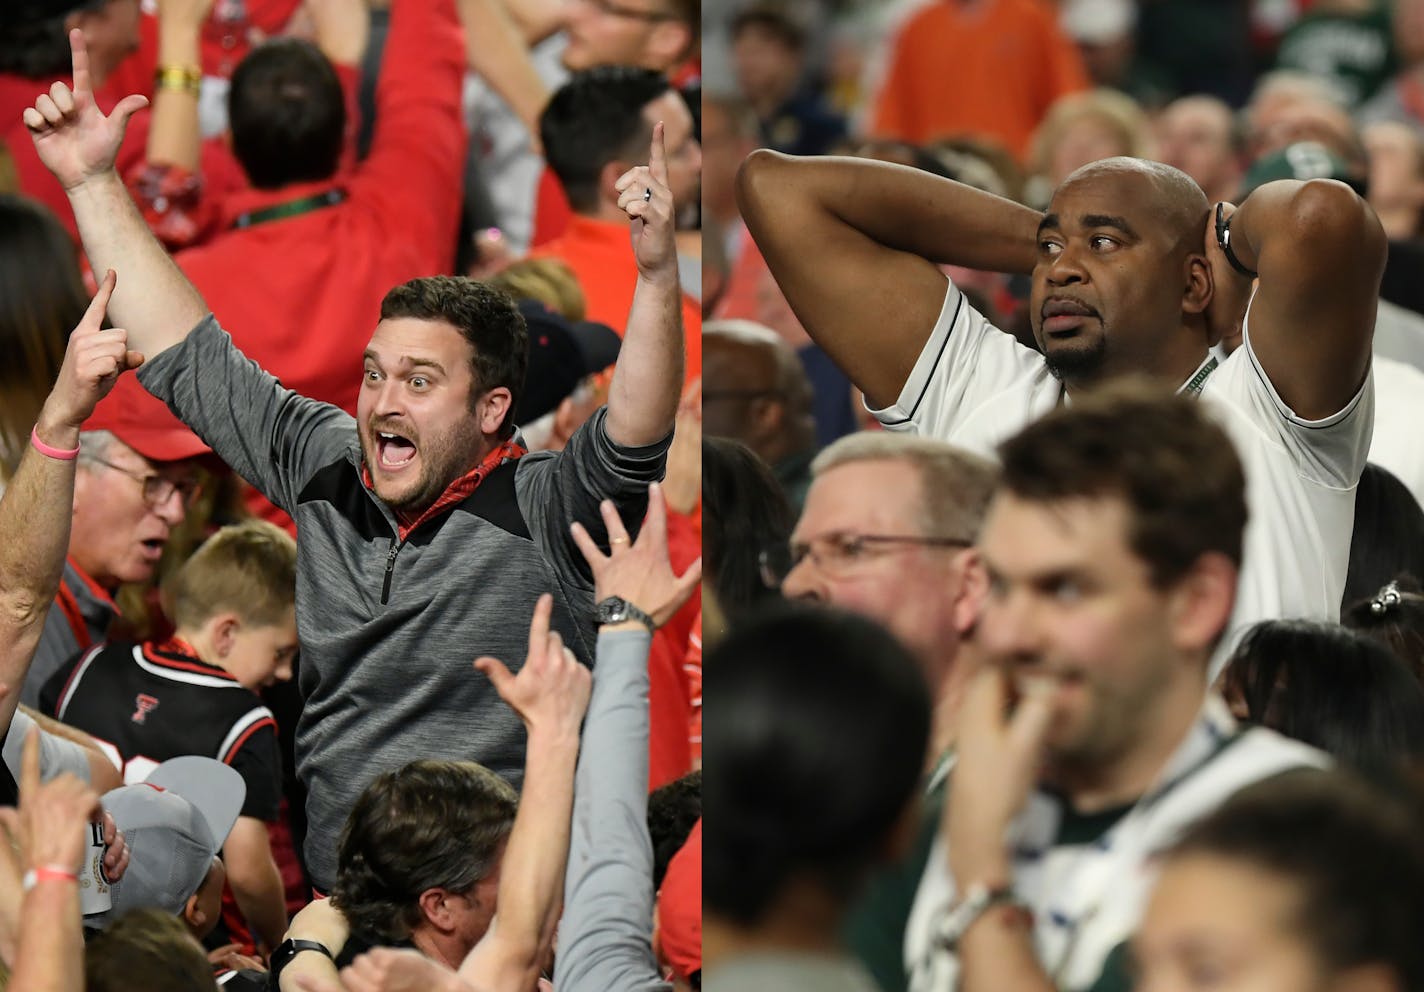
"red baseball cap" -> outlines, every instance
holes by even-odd
[[[699,817],[683,846],[670,862],[658,898],[658,941],[661,958],[683,979],[687,979],[702,968],[702,821]]]
[[[169,411],[166,405],[142,388],[133,374],[123,374],[113,389],[98,405],[82,429],[88,431],[107,430],[144,457],[154,462],[167,462],[187,459],[209,454],[211,449]]]

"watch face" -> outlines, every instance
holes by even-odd
[[[607,624],[620,623],[628,618],[627,602],[619,597],[609,597],[598,604],[598,613],[600,622]]]

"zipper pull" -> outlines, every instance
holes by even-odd
[[[399,539],[392,539],[388,552],[381,601],[382,606],[388,604],[396,558],[399,550]]]

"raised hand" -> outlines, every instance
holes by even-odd
[[[48,93],[39,96],[34,106],[25,109],[23,117],[41,160],[67,190],[72,190],[89,180],[112,172],[115,159],[131,116],[148,105],[147,97],[131,94],[119,102],[108,117],[101,113],[94,101],[87,49],[82,32],[75,28],[69,34],[72,55],[73,89],[61,82],[55,82]]]
[[[572,537],[590,566],[595,580],[595,600],[619,596],[648,613],[659,626],[666,622],[690,597],[701,578],[701,557],[692,563],[682,576],[674,576],[667,548],[666,505],[661,485],[654,483],[649,488],[648,512],[637,541],[630,545],[626,530],[611,501],[606,500],[599,506],[609,534],[610,552],[605,555],[580,523],[571,524]]]
[[[591,674],[564,645],[559,632],[549,630],[554,600],[550,594],[543,594],[537,601],[530,627],[529,648],[525,663],[517,675],[511,673],[501,661],[492,657],[481,657],[474,662],[474,667],[490,678],[501,698],[517,712],[531,733],[537,729],[570,732],[576,736],[590,697]]]
[[[71,333],[59,374],[42,411],[41,424],[55,429],[78,428],[91,414],[101,399],[111,391],[121,373],[141,366],[144,356],[127,348],[128,333],[121,329],[102,329],[105,312],[116,284],[116,272],[109,270],[79,324]]]
[[[1010,825],[1027,800],[1039,772],[1042,750],[1053,716],[1052,699],[1055,683],[1044,680],[1027,682],[1012,714],[1008,713],[1011,695],[1010,676],[1000,665],[985,665],[969,685],[960,714],[958,752],[945,809],[946,832],[949,838],[951,872],[962,891],[977,881],[992,888],[1009,882],[1010,867],[1006,836]]]
[[[635,258],[640,274],[645,277],[677,277],[677,259],[675,241],[675,209],[669,184],[664,141],[664,124],[657,122],[652,137],[648,165],[634,167],[623,174],[614,185],[620,194],[618,205],[631,219],[631,235]]]

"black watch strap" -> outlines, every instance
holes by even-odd
[[[335,957],[326,945],[314,940],[295,938],[290,938],[283,941],[270,956],[270,976],[269,989],[275,990],[279,989],[278,981],[282,971],[298,953],[305,951],[318,952],[335,961]]]
[[[1253,279],[1257,278],[1258,273],[1247,268],[1239,260],[1231,247],[1230,228],[1230,219],[1224,216],[1224,202],[1217,202],[1215,216],[1215,230],[1218,244],[1229,263],[1236,272],[1248,278]]]

